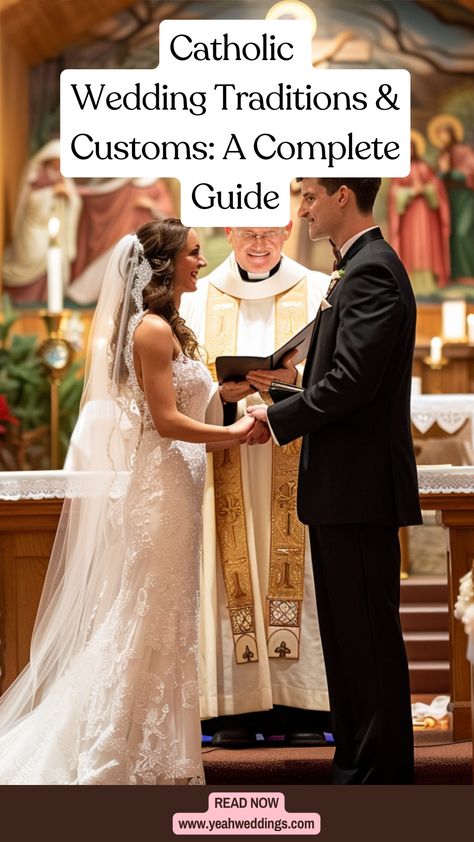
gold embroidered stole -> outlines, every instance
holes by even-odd
[[[272,503],[270,560],[267,601],[267,645],[269,658],[299,659],[301,611],[304,592],[304,553],[305,549],[304,526],[297,517],[297,481],[301,438],[282,447],[272,446]],[[307,305],[306,282],[302,280],[295,288],[277,297],[275,308],[275,348],[280,347],[307,324]]]
[[[297,659],[299,654],[299,635],[304,574],[304,527],[296,517],[296,492],[299,455],[299,442],[293,442],[282,448],[272,446],[272,524],[271,551],[267,602],[268,612],[268,657],[283,657]],[[255,627],[255,611],[249,557],[241,472],[240,447],[213,453],[217,535],[234,643],[236,661],[241,665],[259,660]],[[206,346],[209,368],[215,380],[215,356],[236,354],[239,300],[209,285],[206,319]],[[291,289],[277,296],[275,304],[275,347],[280,347],[307,323],[306,284],[304,279]]]

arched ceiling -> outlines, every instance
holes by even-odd
[[[29,64],[33,65],[55,56],[66,47],[77,41],[95,25],[124,8],[132,5],[136,0],[45,0],[0,0],[0,23],[5,35]]]

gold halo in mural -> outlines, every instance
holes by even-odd
[[[437,148],[442,148],[438,133],[439,133],[439,129],[445,126],[450,127],[453,131],[456,141],[461,142],[464,137],[464,128],[460,120],[453,115],[447,114],[441,114],[431,119],[426,130],[431,144]]]
[[[411,141],[415,147],[417,157],[421,159],[424,155],[426,148],[426,140],[422,133],[412,128],[410,135]]]
[[[270,8],[266,15],[266,20],[280,20],[285,19],[302,20],[306,20],[310,23],[312,36],[316,35],[317,21],[316,16],[311,8],[300,0],[281,0]]]

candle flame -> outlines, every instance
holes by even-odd
[[[51,239],[57,238],[60,228],[60,222],[59,218],[55,217],[50,217],[48,224],[48,232]]]

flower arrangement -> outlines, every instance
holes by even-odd
[[[11,414],[7,399],[4,394],[0,394],[0,436],[4,435],[9,431],[5,424],[19,425],[18,419]]]
[[[458,597],[455,606],[455,616],[464,623],[467,633],[474,634],[474,579],[473,572],[471,570],[460,579],[460,587]]]
[[[11,414],[10,408],[6,396],[0,393],[0,469],[4,469],[11,470],[17,467],[15,460],[12,453],[12,427],[16,429],[19,425],[19,420]]]

